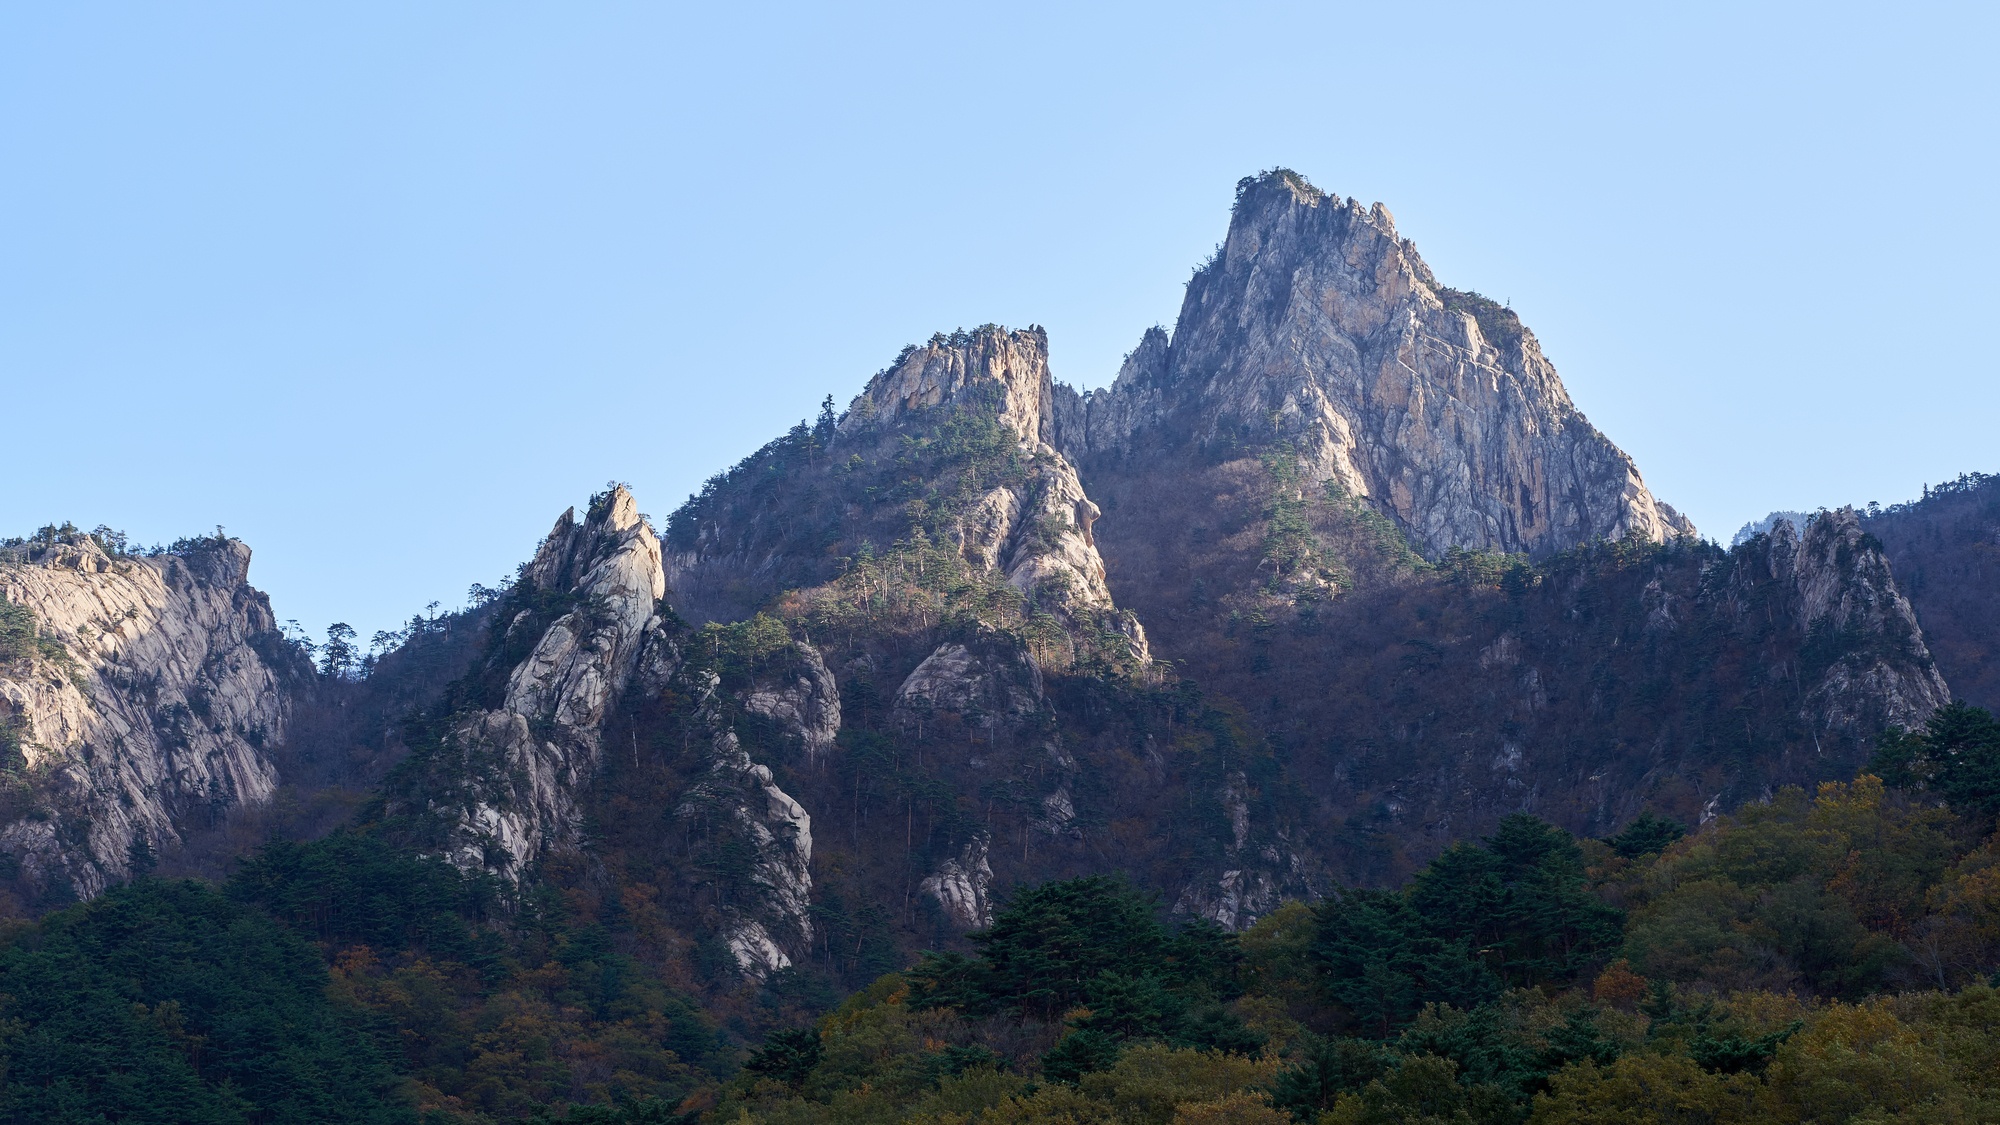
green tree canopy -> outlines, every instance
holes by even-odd
[[[0,1090],[0,1121],[198,1125],[277,1122],[383,1125],[415,1120],[391,1093],[394,1077],[353,1013],[329,1000],[327,970],[318,953],[302,940],[202,883],[143,880],[56,915],[16,937],[0,956],[0,1058],[7,1078]]]

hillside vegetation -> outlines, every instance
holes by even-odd
[[[965,950],[883,962],[889,972],[815,1019],[816,999],[781,981],[738,1010],[674,956],[660,915],[633,892],[594,897],[584,873],[553,872],[546,890],[506,911],[487,887],[438,862],[407,858],[365,832],[264,848],[223,890],[149,879],[11,934],[0,960],[9,1120],[237,1120],[493,1122],[553,1111],[576,1122],[1209,1122],[1984,1121],[2000,1110],[2000,869],[2000,723],[1979,709],[1957,708],[1897,741],[1875,764],[1889,775],[1782,792],[1694,831],[1651,817],[1606,840],[1579,839],[1525,814],[1504,819],[1491,837],[1450,847],[1398,889],[1338,888],[1316,903],[1286,903],[1240,934],[1162,912],[1160,900],[1120,878],[1087,876],[1021,888]],[[753,1052],[736,1046],[759,1024],[772,1028]]]
[[[2000,707],[2000,599],[1992,594],[2000,578],[2000,474],[1971,473],[1927,490],[1923,499],[1878,510],[1872,508],[1865,522],[1869,532],[1880,539],[1895,566],[1899,582],[1915,606],[1939,668],[1957,696],[1987,708]]]

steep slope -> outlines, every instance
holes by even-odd
[[[658,542],[639,515],[631,495],[622,487],[597,497],[580,525],[572,508],[561,516],[493,621],[489,654],[444,731],[439,749],[451,751],[447,762],[434,755],[423,760],[428,782],[407,806],[392,803],[389,811],[430,820],[429,842],[465,871],[490,870],[512,881],[552,849],[574,842],[578,793],[589,782],[602,752],[603,727],[610,709],[631,680],[647,642],[661,636],[657,607],[664,590]]]
[[[0,550],[0,607],[12,639],[0,642],[0,740],[9,758],[0,844],[28,903],[92,896],[190,831],[212,825],[232,808],[268,801],[278,781],[270,751],[283,739],[295,691],[312,680],[303,655],[279,635],[266,597],[248,584],[249,547],[222,537],[185,542],[154,556],[112,555],[88,535],[53,530],[34,540]]]
[[[1658,546],[1634,539],[1566,552],[1541,564],[1474,556],[1298,610],[1212,618],[1187,670],[1213,691],[1240,702],[1293,781],[1313,794],[1314,839],[1336,870],[1373,882],[1408,869],[1448,841],[1483,832],[1508,812],[1529,811],[1582,834],[1606,834],[1645,808],[1692,823],[1791,785],[1852,776],[1885,726],[1919,723],[1947,697],[1907,601],[1898,593],[1886,560],[1850,511],[1821,514],[1800,539],[1787,521],[1731,551],[1688,539]]]
[[[411,724],[412,755],[388,778],[379,822],[402,841],[474,875],[492,875],[516,893],[540,871],[586,854],[590,802],[600,798],[607,740],[628,735],[636,758],[639,733],[630,716],[652,708],[682,719],[678,742],[688,760],[662,797],[679,820],[716,820],[746,863],[734,901],[706,920],[744,971],[760,975],[791,965],[788,952],[810,942],[811,818],[745,750],[730,722],[734,710],[794,728],[808,744],[829,743],[839,726],[838,698],[814,651],[798,645],[796,674],[776,683],[758,682],[729,697],[709,663],[688,657],[689,629],[667,608],[659,545],[627,488],[617,486],[593,497],[582,522],[566,510],[513,587],[492,607],[486,651],[426,719]]]
[[[1050,443],[1055,393],[1047,362],[1047,335],[1039,328],[1012,332],[990,325],[907,348],[836,420],[829,403],[816,427],[800,425],[709,484],[670,519],[667,567],[675,608],[692,621],[741,620],[784,591],[826,587],[862,561],[904,551],[921,568],[921,557],[943,551],[946,566],[983,591],[994,612],[1028,624],[1045,614],[1059,627],[1072,657],[1102,648],[1107,633],[1123,659],[1144,663],[1148,656],[1143,629],[1113,604],[1093,530],[1101,510],[1085,495],[1074,468]]]
[[[444,694],[383,694],[425,706],[397,743],[410,751],[362,823],[531,904],[547,887],[630,886],[712,962],[760,979],[812,960],[849,981],[982,924],[1005,887],[1119,865],[1190,911],[1241,927],[1285,898],[1394,877],[1510,812],[1528,808],[1577,831],[1604,832],[1645,806],[1695,820],[1790,782],[1849,773],[1885,724],[1917,722],[1943,699],[1943,686],[1880,551],[1848,512],[1823,515],[1801,536],[1787,523],[1729,553],[1697,542],[1570,404],[1530,336],[1502,311],[1438,286],[1386,218],[1276,174],[1244,185],[1229,243],[1193,285],[1174,338],[1150,333],[1112,392],[1080,398],[1052,383],[1044,333],[987,326],[909,347],[838,416],[829,407],[705,486],[656,538],[623,486],[560,518],[517,583],[483,611],[485,641]],[[1155,661],[1141,615],[1157,629],[1172,666]],[[370,715],[352,729],[384,732],[397,716]]]
[[[1086,395],[1060,391],[1054,412],[1056,445],[1083,468],[1086,482],[1111,473],[1144,474],[1156,459],[1200,450],[1211,462],[1288,442],[1315,490],[1329,481],[1392,518],[1433,559],[1455,548],[1538,554],[1632,534],[1657,542],[1694,528],[1648,491],[1631,459],[1593,428],[1573,404],[1533,335],[1505,307],[1440,285],[1383,208],[1324,194],[1293,172],[1279,171],[1242,181],[1225,243],[1191,279],[1171,339],[1157,328],[1147,334],[1108,389]]]
[[[1955,696],[1991,710],[2000,710],[2000,475],[1972,473],[1928,490],[1921,500],[1871,512],[1861,526],[1881,542],[1894,567],[1899,582],[1913,604],[1939,668]]]
[[[958,796],[994,790],[989,750],[940,752],[953,742],[1046,749],[1046,767],[1019,756],[1003,770],[1047,826],[1072,823],[1094,782],[1096,815],[1161,799],[1105,784],[1072,749],[1089,741],[1087,715],[1052,702],[1071,688],[1123,699],[1127,736],[1167,737],[1177,719],[1203,726],[1205,765],[1154,773],[1180,812],[1175,860],[1136,837],[1125,854],[1187,909],[1241,925],[1289,894],[1314,893],[1332,879],[1389,879],[1513,810],[1534,809],[1577,831],[1607,831],[1645,806],[1693,820],[1792,782],[1849,775],[1883,726],[1920,719],[1943,698],[1936,671],[1882,558],[1846,513],[1724,553],[1693,540],[1688,523],[1652,497],[1629,459],[1582,419],[1533,338],[1505,308],[1438,285],[1384,211],[1325,196],[1287,172],[1243,183],[1229,239],[1191,284],[1175,333],[1149,332],[1111,389],[1082,397],[1049,381],[1041,333],[965,332],[905,351],[836,422],[830,411],[716,479],[675,516],[669,536],[670,599],[695,620],[740,620],[761,605],[816,642],[841,688],[849,738],[885,734]],[[1022,870],[987,840],[952,829],[934,841],[921,886],[942,909],[976,920],[988,891]],[[1113,603],[1148,627],[1179,677],[1142,663],[1088,660],[1091,609]],[[1035,555],[1066,557],[1058,600],[1018,577]],[[784,783],[811,808],[841,800],[804,775]],[[1033,603],[1013,612],[991,595],[1003,583]],[[1177,694],[1169,707],[1146,701],[1156,684]],[[1065,641],[1037,645],[1036,621]]]

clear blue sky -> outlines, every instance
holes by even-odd
[[[1273,164],[1298,168],[1325,189],[1387,204],[1443,280],[1511,302],[1540,337],[1582,409],[1636,458],[1652,487],[1719,539],[1769,509],[1899,500],[1964,469],[2000,471],[2000,363],[1995,350],[1996,7],[1992,5],[939,5],[857,8],[482,3],[14,4],[0,14],[0,534],[66,518],[158,541],[222,524],[256,548],[253,575],[284,617],[372,630],[510,572],[564,507],[617,477],[661,518],[703,480],[835,396],[843,403],[904,344],[964,324],[1046,325],[1058,378],[1101,386],[1147,325],[1172,322],[1187,274],[1223,235],[1234,181]]]

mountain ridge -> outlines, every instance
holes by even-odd
[[[1654,541],[1695,532],[1691,523],[1650,494],[1632,461],[1578,412],[1534,337],[1510,311],[1485,298],[1440,285],[1384,207],[1321,192],[1295,173],[1280,169],[1240,182],[1228,234],[1216,255],[1191,278],[1173,332],[1148,329],[1108,389],[1059,396],[1057,444],[1081,465],[1131,459],[1156,431],[1171,445],[1291,445],[1313,487],[1332,482],[1394,519],[1430,559],[1456,548],[1543,554],[1632,532]]]

